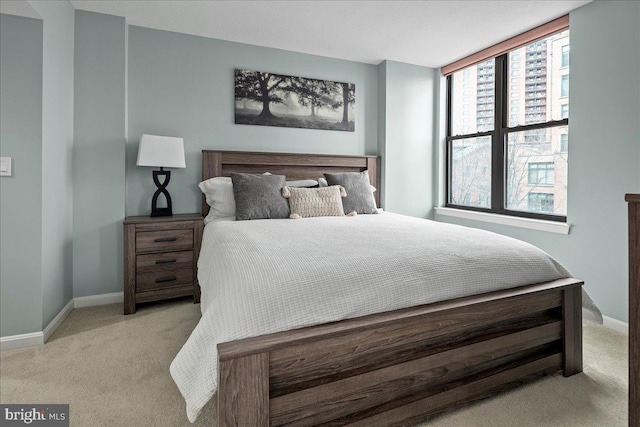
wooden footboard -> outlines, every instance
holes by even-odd
[[[560,280],[469,297],[225,343],[219,344],[218,426],[289,426],[344,425],[367,426],[410,425],[471,402],[491,396],[542,376],[564,370],[564,376],[582,372],[581,281],[573,279]]]

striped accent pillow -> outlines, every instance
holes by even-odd
[[[346,192],[342,186],[335,185],[333,186],[318,188],[298,188],[285,186],[282,193],[284,197],[289,199],[289,204],[291,213],[290,218],[294,219],[324,216],[344,216],[345,214],[343,209],[342,198],[346,196]]]

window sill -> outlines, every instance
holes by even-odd
[[[554,233],[561,234],[569,234],[571,225],[567,223],[536,219],[525,218],[512,216],[481,212],[471,211],[445,207],[435,207],[436,215],[443,216],[448,216],[466,219],[524,228]]]

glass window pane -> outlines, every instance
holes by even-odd
[[[561,67],[567,67],[569,66],[570,54],[570,47],[568,44],[561,47]]]
[[[508,56],[508,61],[512,69],[516,64],[522,71],[523,78],[516,84],[511,84],[508,90],[510,99],[518,97],[521,112],[515,120],[509,120],[509,127],[519,126],[563,119],[562,104],[568,105],[569,99],[569,30],[565,31],[535,42],[510,52]]]
[[[566,126],[551,128],[509,133],[507,140],[506,189],[506,208],[512,210],[560,215],[566,215],[567,187],[567,168],[568,154],[567,150],[568,130]]]
[[[452,75],[452,97],[451,101],[452,111],[451,123],[452,135],[461,135],[479,132],[490,131],[494,129],[495,103],[495,61],[493,59],[457,72]],[[463,113],[466,109],[472,112],[467,121],[463,120]]]
[[[450,203],[458,205],[491,208],[491,136],[476,138],[468,138],[451,141],[451,178]]]

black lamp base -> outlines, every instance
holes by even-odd
[[[162,167],[160,170],[153,170],[153,180],[156,185],[157,189],[154,194],[152,200],[152,206],[151,217],[172,216],[172,202],[171,197],[169,193],[166,188],[170,180],[171,171],[164,171]],[[167,202],[167,207],[161,208],[157,207],[158,198],[160,194],[164,195]],[[160,183],[159,178],[160,176],[164,176],[165,179],[163,183]]]

